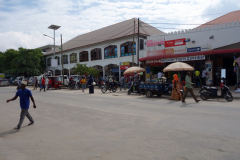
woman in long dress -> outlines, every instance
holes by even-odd
[[[89,90],[89,94],[94,94],[94,90],[93,81],[93,77],[90,75],[88,82]]]
[[[174,74],[173,76],[174,80],[172,81],[173,85],[171,97],[170,99],[173,100],[182,100],[182,96],[180,90],[180,85],[179,80],[177,74]]]

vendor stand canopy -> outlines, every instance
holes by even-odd
[[[130,74],[134,74],[135,72],[138,73],[143,72],[146,70],[144,68],[138,67],[132,67],[128,68],[126,71],[125,69],[124,75]]]
[[[181,62],[177,62],[173,63],[164,68],[163,72],[174,71],[194,71],[195,69],[191,66],[185,63]]]

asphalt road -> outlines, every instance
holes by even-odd
[[[31,126],[26,125],[30,122],[26,118],[20,131],[16,132],[11,129],[18,124],[20,111],[19,100],[7,104],[6,100],[12,98],[16,92],[16,87],[0,87],[0,160],[75,160],[84,160],[240,160],[240,102],[237,98],[232,102],[228,102],[222,98],[220,101],[215,100],[203,101],[196,104],[192,98],[188,97],[186,105],[178,101],[168,100],[168,97],[161,97],[147,98],[144,96],[133,95],[127,96],[126,91],[113,93],[109,93],[101,94],[99,89],[95,89],[95,94],[91,95],[87,93],[83,93],[79,90],[50,90],[46,92],[32,91],[38,109],[33,109],[31,103],[29,112],[35,120],[35,124]]]

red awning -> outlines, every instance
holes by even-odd
[[[232,53],[236,53],[240,52],[240,48],[236,48],[234,49],[230,49],[214,50],[206,51],[191,53],[178,54],[166,55],[153,56],[140,58],[139,61],[144,61],[148,60],[161,59],[167,58],[182,57],[190,56],[203,55],[207,55],[222,54]]]

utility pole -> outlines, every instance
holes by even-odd
[[[139,50],[140,46],[139,37],[139,17],[138,20],[138,37],[137,50],[137,65],[139,68]]]
[[[61,35],[61,58],[62,66],[62,70],[63,80],[64,78],[64,65],[63,58],[62,45],[62,33]]]
[[[133,68],[134,58],[134,41],[135,27],[135,17],[134,20],[134,24],[133,35],[133,39],[132,52],[132,66]]]

